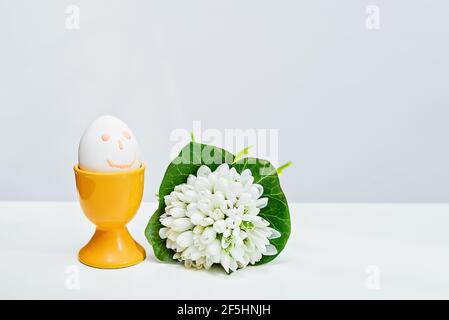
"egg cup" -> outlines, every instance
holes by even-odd
[[[102,268],[122,268],[134,265],[144,260],[146,256],[144,248],[135,241],[127,230],[126,225],[135,215],[140,205],[143,196],[145,167],[142,163],[140,168],[131,171],[111,172],[91,172],[80,169],[78,165],[74,166],[76,183],[80,204],[87,218],[96,225],[96,230],[92,238],[79,252],[79,261],[91,267]]]

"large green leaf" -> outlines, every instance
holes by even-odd
[[[282,251],[286,244],[290,234],[290,220],[288,204],[280,185],[279,179],[276,170],[268,161],[254,158],[245,158],[233,163],[235,158],[234,155],[223,149],[208,145],[191,142],[181,150],[180,154],[171,162],[166,171],[159,190],[159,204],[158,208],[151,218],[145,230],[145,235],[152,246],[155,256],[162,261],[173,262],[172,256],[174,252],[166,248],[165,241],[159,237],[159,230],[162,226],[159,220],[160,215],[165,211],[165,206],[164,197],[172,192],[176,185],[186,183],[187,179],[190,174],[196,175],[198,168],[202,165],[207,165],[213,172],[221,163],[227,163],[234,168],[240,173],[246,169],[251,170],[254,178],[254,182],[263,186],[264,190],[263,197],[269,198],[267,207],[261,210],[260,215],[268,221],[271,227],[277,230],[281,233],[281,237],[269,241],[277,248],[278,254],[274,256],[265,256],[256,264],[264,264],[274,259]]]

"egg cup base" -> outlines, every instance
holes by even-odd
[[[86,265],[97,268],[106,269],[125,268],[142,262],[146,256],[144,248],[133,239],[125,226],[121,228],[106,230],[101,230],[97,228],[92,238],[80,251],[78,257],[80,262]]]

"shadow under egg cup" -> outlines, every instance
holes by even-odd
[[[79,252],[79,261],[86,265],[99,268],[121,268],[134,265],[144,260],[146,256],[144,248],[135,241],[127,230],[126,225],[135,215],[140,205],[143,196],[145,167],[143,163],[139,169],[123,172],[91,172],[80,169],[78,165],[74,166],[76,184],[80,202],[82,209],[89,220],[96,225],[96,230],[92,238]]]

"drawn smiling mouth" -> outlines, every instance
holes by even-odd
[[[123,164],[119,164],[115,163],[112,161],[108,159],[106,161],[110,167],[123,169],[127,169],[132,167],[136,160],[136,153],[134,153],[134,157],[132,161],[129,163]]]

